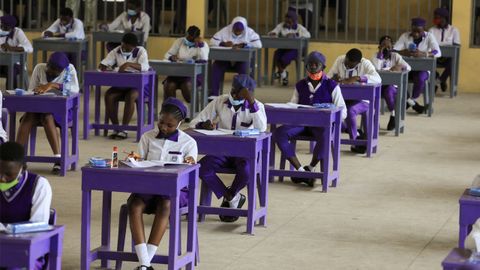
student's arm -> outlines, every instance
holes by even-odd
[[[33,52],[33,48],[32,45],[26,36],[23,30],[18,28],[17,27],[16,32],[19,46],[18,47],[23,49],[22,51],[26,52],[27,53],[31,53]]]
[[[123,30],[124,30],[123,24],[122,23],[122,19],[126,16],[126,12],[122,12],[119,16],[116,17],[114,21],[113,21],[109,24],[108,25],[108,31]]]
[[[262,45],[260,37],[255,31],[251,30],[252,35],[251,33],[250,39],[247,45],[250,47],[257,48],[262,48]]]
[[[459,45],[461,44],[460,40],[460,36],[458,28],[452,26],[450,27],[453,27],[453,31],[452,31],[453,36],[452,41],[453,41],[453,45]]]
[[[52,191],[50,185],[46,179],[40,176],[37,181],[32,199],[32,205],[30,217],[29,221],[36,222],[48,222],[50,215],[50,209],[52,197]]]
[[[224,28],[219,31],[212,37],[210,41],[210,45],[213,47],[218,47],[222,46],[223,41],[222,34],[223,31],[226,31],[225,28]]]
[[[198,149],[197,144],[195,140],[191,139],[187,144],[185,148],[185,158],[187,161],[187,158],[193,158],[193,163],[195,163],[197,162],[198,154]]]
[[[380,76],[373,65],[370,61],[366,59],[362,59],[361,63],[363,66],[364,70],[364,74],[360,76],[360,82],[373,83],[381,83],[381,78]]]
[[[383,60],[383,58],[379,58],[380,53],[375,53],[375,55],[371,58],[371,62],[374,66],[376,70],[382,70]]]
[[[143,72],[148,71],[150,67],[149,68],[148,54],[146,50],[144,49],[140,51],[140,56],[139,54],[138,60],[139,68],[141,69],[136,69]],[[130,66],[133,67],[133,65]]]
[[[115,65],[117,63],[115,53],[116,55],[117,51],[116,49],[112,50],[107,54],[107,55],[100,63],[100,65],[105,65],[103,66],[111,67]]]
[[[299,100],[298,91],[297,89],[294,89],[292,97],[290,101],[292,103],[298,104]]]
[[[42,64],[37,64],[34,69],[32,73],[32,76],[30,77],[28,89],[30,91],[32,91],[39,86],[40,86],[40,72],[42,72],[41,69],[40,65],[44,65]]]
[[[42,33],[42,37],[45,37],[49,35],[47,34],[54,34],[59,32],[60,20],[61,19],[58,19],[54,21],[52,25],[51,25],[43,32]]]
[[[141,12],[141,19],[143,27],[142,32],[143,30],[144,36],[144,42],[146,42],[149,36],[149,33],[151,29],[150,20],[150,18],[148,14],[144,12]]]
[[[392,57],[395,57],[395,66],[401,66],[404,70],[409,71],[411,71],[411,67],[403,58],[400,54],[394,53],[393,52]]]
[[[203,128],[202,126],[204,122],[210,121],[212,124],[217,115],[216,106],[217,102],[221,102],[221,96],[219,97],[209,103],[190,123],[190,128]]]
[[[408,39],[408,34],[410,33],[405,33],[400,36],[400,37],[396,42],[393,48],[393,49],[401,55],[404,56],[410,56],[411,54],[411,53],[408,49],[405,44],[407,43]]]
[[[69,64],[69,71],[71,75],[71,81],[70,83],[71,87],[70,92],[73,93],[78,93],[79,91],[79,81],[77,76],[77,72],[73,64]]]
[[[270,36],[279,36],[280,33],[282,28],[283,28],[283,23],[278,24],[273,30],[272,30],[267,34]]]
[[[148,144],[149,140],[148,139],[147,134],[143,134],[145,135],[142,135],[137,147],[138,153],[141,159],[144,160],[147,158],[148,152]]]
[[[84,30],[83,23],[82,21],[78,19],[74,19],[74,26],[71,32],[65,33],[65,38],[86,39],[85,38],[85,34]]]
[[[197,58],[196,60],[208,61],[209,49],[209,48],[208,44],[204,41],[202,41],[203,45],[203,47],[201,47],[197,48],[198,53],[197,54]]]
[[[303,26],[299,24],[298,25],[298,29],[299,29],[298,33],[298,37],[303,38],[311,38],[311,35],[309,31]]]
[[[254,103],[250,105],[250,112],[253,118],[253,127],[257,129],[261,132],[265,132],[267,128],[267,119],[265,110],[264,106],[261,102],[255,101]]]
[[[333,102],[337,107],[341,107],[342,108],[341,115],[342,121],[346,119],[347,115],[347,108],[342,94],[341,89],[339,85],[337,85],[334,89],[332,93],[332,98]]]
[[[167,59],[171,61],[177,61],[178,57],[178,52],[179,54],[180,47],[183,41],[183,38],[178,38],[180,39],[175,40],[171,47],[167,52],[165,55],[165,59]]]
[[[428,38],[429,45],[428,43],[429,51],[427,56],[436,58],[441,57],[441,51],[438,43],[435,37],[431,34],[429,34],[429,40]]]

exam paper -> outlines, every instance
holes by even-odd
[[[213,136],[224,135],[232,135],[233,133],[233,131],[232,130],[220,129],[213,130],[197,129],[193,129],[197,132],[201,133],[205,135]]]

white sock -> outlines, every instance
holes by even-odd
[[[285,70],[281,73],[281,77],[282,79],[287,77],[287,72]]]
[[[151,244],[147,244],[147,248],[149,259],[150,263],[151,262],[156,253],[156,252],[158,248],[158,246]]]
[[[232,200],[229,201],[230,207],[231,208],[237,208],[241,197],[240,193],[237,193]]]
[[[395,111],[393,109],[391,112],[391,116],[394,117],[395,117]]]
[[[61,157],[61,154],[54,154],[54,157]]]
[[[305,171],[305,169],[301,166],[296,170],[299,171]]]
[[[135,245],[135,251],[139,260],[140,264],[148,267],[151,266],[149,258],[149,255],[146,243],[142,243],[142,244]]]
[[[414,106],[416,103],[413,99],[409,98],[408,100],[407,98],[407,102],[410,106]]]

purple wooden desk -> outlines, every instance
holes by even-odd
[[[93,168],[88,166],[82,167],[82,213],[81,246],[81,270],[89,270],[91,262],[98,259],[102,260],[102,267],[108,267],[107,260],[138,261],[136,253],[130,252],[121,252],[110,249],[111,202],[112,198],[112,192],[137,193],[165,195],[171,197],[171,210],[169,228],[169,256],[157,255],[152,259],[152,263],[168,264],[168,270],[185,268],[194,269],[196,249],[195,243],[197,228],[197,194],[199,165],[179,165],[163,167],[143,168],[131,168],[121,164],[119,168]],[[101,246],[92,250],[90,242],[91,196],[93,190],[103,191],[102,223]],[[180,190],[185,187],[189,187],[188,223],[187,250],[185,254],[178,254],[178,245],[179,233],[177,229],[180,221],[179,208],[179,200]]]
[[[467,249],[453,248],[455,249],[452,249],[448,256],[442,261],[442,266],[444,270],[479,270],[480,268],[480,264],[470,262],[469,259],[472,253],[472,251]]]
[[[141,72],[135,73],[102,72],[96,71],[86,71],[84,74],[84,130],[83,138],[87,141],[90,129],[95,129],[95,135],[98,136],[100,129],[109,130],[133,130],[137,132],[136,141],[139,141],[143,133],[154,128],[154,104],[153,100],[155,99],[154,92],[156,75],[154,71]],[[101,86],[105,86],[129,88],[134,88],[139,91],[139,95],[137,103],[137,125],[126,125],[100,124]],[[89,106],[90,86],[95,86],[95,108],[94,123],[90,124],[89,119]],[[145,114],[144,108],[145,104],[145,93],[143,90],[148,86],[148,95],[151,100],[148,107],[147,123],[144,122]]]
[[[199,215],[211,214],[222,215],[247,217],[247,233],[252,235],[255,223],[258,219],[260,225],[266,226],[266,221],[268,201],[268,186],[269,172],[268,168],[269,160],[271,133],[262,133],[257,136],[242,137],[230,135],[212,136],[202,134],[193,130],[186,130],[187,133],[196,140],[199,154],[221,156],[238,157],[247,159],[251,164],[256,166],[251,166],[250,179],[257,179],[256,176],[260,174],[259,182],[250,180],[247,186],[248,194],[248,210],[215,207],[199,205],[198,210]],[[255,192],[258,188],[259,208],[256,210],[256,197]]]
[[[366,135],[368,139],[364,140],[357,139],[356,140],[346,139],[342,139],[340,144],[353,145],[365,145],[367,149],[367,157],[371,157],[372,153],[376,153],[377,151],[379,132],[379,117],[380,111],[381,89],[381,84],[365,84],[342,84],[340,85],[343,97],[346,100],[369,100],[369,109],[367,113]]]
[[[328,142],[333,142],[333,147],[329,147],[328,151],[324,151],[323,164],[322,172],[301,172],[294,170],[275,169],[275,153],[276,143],[273,139],[271,143],[270,162],[270,181],[273,182],[273,176],[281,176],[316,178],[322,179],[322,191],[327,192],[329,182],[335,187],[339,176],[340,138],[341,116],[341,111],[339,107],[332,110],[325,110],[301,108],[296,109],[282,108],[277,108],[267,105],[265,107],[267,117],[267,121],[270,125],[270,132],[274,132],[278,125],[292,125],[314,127],[322,127],[333,131],[326,138],[316,138],[319,140],[325,140]],[[330,173],[330,156],[332,159],[332,170]]]
[[[466,189],[462,195],[459,200],[460,207],[459,212],[459,231],[458,248],[464,248],[464,243],[465,239],[470,232],[472,228],[472,226],[480,216],[480,197],[473,196],[469,195],[469,189]]]
[[[61,147],[60,151],[61,157],[52,157],[31,155],[26,157],[27,162],[36,162],[53,163],[60,162],[61,168],[60,176],[66,175],[67,167],[71,166],[71,170],[75,170],[79,158],[78,135],[78,115],[80,98],[79,94],[71,94],[69,97],[61,96],[28,95],[22,96],[11,95],[5,92],[3,96],[4,100],[3,107],[8,109],[10,118],[9,121],[9,138],[14,141],[16,129],[16,112],[48,113],[55,114],[60,118],[60,131]],[[72,128],[71,126],[72,139],[71,152],[68,151],[68,112],[72,110]]]
[[[64,233],[64,225],[60,226],[56,226],[53,230],[43,232],[31,233],[12,235],[0,233],[0,267],[25,267],[28,269],[32,269],[37,259],[48,253],[49,254],[48,269],[53,270],[60,270],[61,268],[62,245]]]

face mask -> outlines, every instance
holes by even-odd
[[[3,192],[8,190],[15,186],[19,183],[19,179],[22,172],[22,170],[20,170],[18,175],[17,176],[13,181],[6,183],[0,183],[0,191]]]
[[[0,30],[0,37],[8,36],[10,33],[10,31],[6,31]]]
[[[128,9],[127,10],[127,14],[130,16],[136,16],[137,14],[136,10]]]
[[[126,59],[130,57],[132,54],[132,52],[124,52],[121,48],[121,52],[122,56],[126,58]]]
[[[186,38],[184,38],[184,44],[188,47],[193,47],[195,46],[195,42],[192,42],[190,41]]]
[[[243,104],[245,100],[236,100],[232,97],[231,93],[229,96],[229,100],[233,107],[234,106],[239,106]]]
[[[323,75],[323,71],[319,71],[318,73],[311,73],[307,71],[308,76],[311,80],[315,81],[319,81],[321,79]]]

